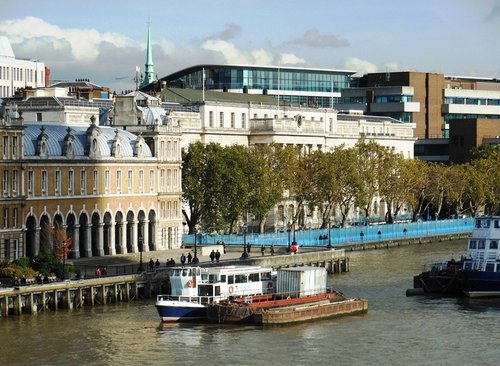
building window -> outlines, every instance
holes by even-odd
[[[8,154],[9,136],[3,136],[3,157],[4,159],[8,159],[9,158]]]
[[[173,161],[177,161],[178,159],[178,143],[179,142],[175,141],[173,143]]]
[[[172,217],[172,213],[171,208],[172,210],[171,203],[169,200],[167,203],[167,217],[170,218]]]
[[[18,226],[18,208],[16,207],[13,208],[12,222],[12,226],[13,228],[17,228]]]
[[[59,169],[55,171],[55,195],[58,196],[61,194],[61,172]]]
[[[165,142],[162,140],[160,143],[160,160],[164,160],[165,154]]]
[[[80,175],[80,189],[81,195],[86,195],[86,191],[87,175],[85,170],[81,170]]]
[[[105,193],[107,194],[109,193],[110,179],[110,174],[109,170],[105,170]]]
[[[139,193],[143,194],[144,178],[144,172],[145,171],[141,170],[139,172]]]
[[[17,195],[19,188],[19,174],[18,170],[13,170],[12,173],[12,191],[14,195]]]
[[[41,112],[37,112],[36,115],[36,121],[38,122],[42,122],[42,114]]]
[[[213,127],[214,121],[213,111],[209,111],[209,127]]]
[[[219,115],[219,125],[220,127],[224,127],[224,112],[220,112]]]
[[[242,113],[241,117],[242,119],[242,128],[246,128],[246,113]]]
[[[133,185],[133,174],[132,170],[128,170],[128,176],[127,180],[128,184],[128,193],[132,193]]]
[[[176,169],[174,169],[173,174],[173,191],[176,192],[178,191],[178,170]]]
[[[121,170],[118,170],[116,176],[116,193],[120,194],[122,189],[122,177]]]
[[[235,128],[235,113],[233,112],[231,112],[231,128]]]
[[[161,192],[165,192],[165,170],[163,169],[161,169],[160,174],[160,190]]]
[[[167,141],[167,161],[171,161],[172,159],[172,153],[171,151],[172,145],[171,141]]]
[[[74,191],[74,172],[73,170],[69,170],[68,173],[68,195],[73,195]]]
[[[3,194],[4,196],[8,196],[9,188],[9,171],[7,170],[3,170]]]
[[[13,136],[12,141],[12,158],[15,159],[16,159],[18,155],[17,150],[18,152],[18,138],[17,136]]]
[[[93,173],[93,194],[98,194],[98,187],[99,175],[97,170],[94,170]]]
[[[28,170],[28,196],[33,196],[34,190],[34,173],[31,169],[29,172]]]
[[[161,217],[164,218],[165,218],[165,203],[163,200],[161,203]]]
[[[150,192],[154,192],[155,186],[155,172],[154,170],[150,170],[150,176],[149,180]]]
[[[47,171],[43,170],[41,173],[41,184],[42,196],[47,196],[48,186],[48,175]]]
[[[3,213],[3,226],[4,228],[8,228],[9,210],[8,208],[4,208]]]
[[[171,169],[168,169],[167,172],[167,192],[171,192],[172,190],[172,173]]]

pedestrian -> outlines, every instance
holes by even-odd
[[[149,262],[149,267],[150,271],[153,271],[154,267],[154,262],[152,258],[151,258]]]
[[[271,255],[274,256],[275,250],[274,249],[274,245],[271,245],[270,250]]]
[[[103,267],[101,271],[101,275],[104,276],[108,275],[107,274],[107,268],[105,267]]]
[[[361,230],[360,235],[361,241],[363,241],[364,237],[364,232],[362,231]]]
[[[155,263],[155,267],[157,270],[160,266],[160,262],[158,258],[157,259]]]
[[[223,249],[223,253],[226,254],[226,246],[224,242],[222,240],[221,244],[222,242]]]
[[[381,230],[378,230],[378,231],[377,233],[380,241],[382,233]]]
[[[181,264],[183,267],[186,261],[186,255],[185,257],[184,253],[182,253],[180,259]]]
[[[212,250],[209,256],[211,261],[211,263],[213,263],[215,258],[215,252],[216,251]]]
[[[216,250],[215,257],[217,263],[219,262],[221,254],[220,254],[219,250]]]
[[[250,253],[251,249],[251,243],[248,243],[247,246],[247,253]]]
[[[261,245],[261,255],[264,256],[265,252],[265,246],[263,245]]]
[[[99,267],[97,267],[95,271],[95,273],[96,277],[100,277],[101,275],[101,271]]]
[[[187,256],[187,263],[190,264],[191,264],[192,260],[192,256],[190,251]]]

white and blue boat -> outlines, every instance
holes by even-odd
[[[421,288],[424,292],[445,295],[475,297],[495,297],[500,296],[500,216],[480,216],[475,219],[473,232],[468,240],[466,253],[457,261],[451,259],[450,261],[432,264],[429,270],[414,277],[414,288]]]
[[[207,319],[207,305],[217,303],[222,300],[274,293],[276,284],[276,272],[271,268],[256,266],[229,266],[211,267],[186,266],[182,267],[173,267],[168,270],[167,281],[167,293],[158,295],[155,306],[162,321],[167,322],[195,321]]]

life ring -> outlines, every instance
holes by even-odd
[[[191,288],[193,287],[193,281],[192,280],[188,280],[187,282],[187,286]]]
[[[272,289],[273,287],[273,282],[268,282],[267,287],[268,289]]]
[[[231,286],[229,286],[228,290],[231,295],[234,291],[234,288]]]

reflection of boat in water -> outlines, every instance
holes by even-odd
[[[451,260],[447,262],[432,264],[429,270],[414,277],[414,289],[421,289],[426,293],[432,293],[445,295],[460,296],[465,295],[469,297],[485,297],[500,296],[500,252],[499,248],[500,236],[500,216],[483,216],[475,219],[474,229],[467,245],[467,253],[459,261]]]
[[[366,300],[358,299],[346,299],[342,294],[333,292],[326,287],[327,274],[325,269],[320,267],[293,267],[295,268],[280,269],[277,273],[277,292],[273,294],[232,299],[228,299],[220,302],[208,305],[207,315],[208,321],[220,323],[246,323],[264,325],[287,324],[367,312],[368,304]]]
[[[206,319],[206,309],[207,305],[219,302],[230,297],[236,298],[244,296],[261,295],[275,292],[276,274],[272,269],[258,266],[222,266],[209,268],[195,267],[174,267],[168,270],[168,294],[157,295],[156,308],[162,321],[185,321]]]

